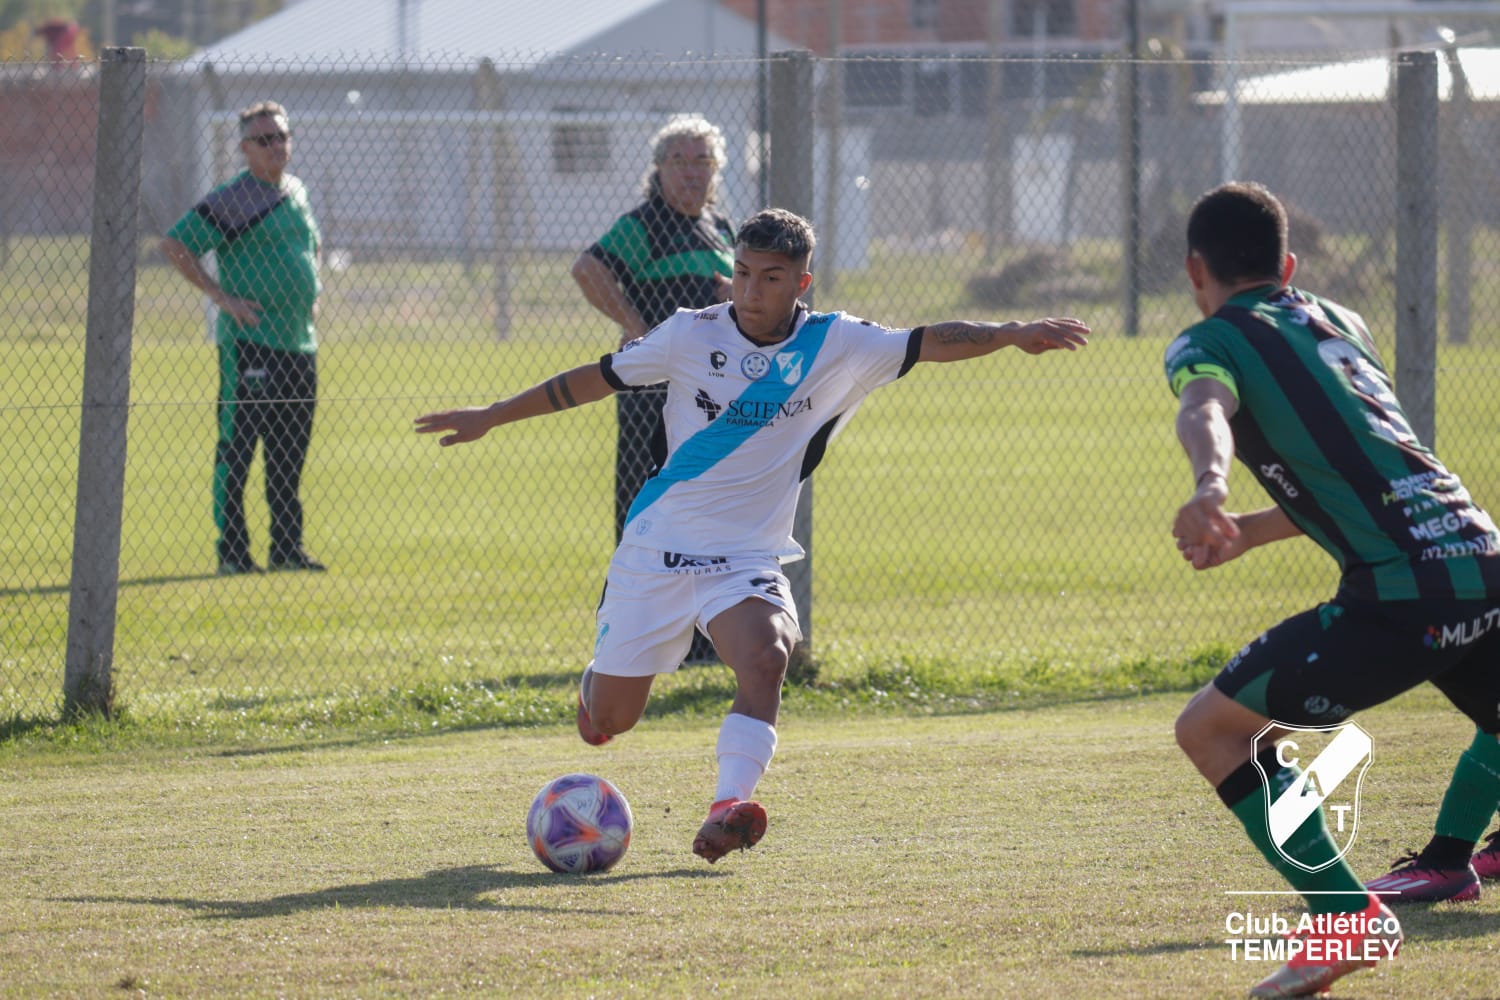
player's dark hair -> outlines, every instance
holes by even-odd
[[[797,214],[784,209],[770,208],[758,212],[743,223],[736,235],[736,245],[752,251],[776,254],[797,262],[805,269],[816,244],[816,237],[811,223]]]
[[[1187,223],[1188,252],[1197,254],[1217,281],[1226,284],[1255,280],[1279,281],[1288,250],[1288,225],[1285,211],[1280,201],[1263,186],[1253,182],[1229,182],[1204,194],[1193,207]]]

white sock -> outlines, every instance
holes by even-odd
[[[776,728],[770,724],[739,713],[730,713],[723,721],[717,742],[718,780],[713,802],[727,799],[749,800],[772,758],[777,742]]]

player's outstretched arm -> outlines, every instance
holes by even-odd
[[[478,440],[493,428],[519,420],[561,411],[605,398],[615,391],[605,379],[598,363],[578,367],[554,376],[516,395],[487,406],[434,412],[417,417],[414,424],[417,433],[444,433],[438,444],[446,446]]]
[[[1005,347],[1017,347],[1029,354],[1039,354],[1058,349],[1074,350],[1087,344],[1090,329],[1083,321],[1071,318],[1048,318],[1027,323],[1013,322],[1001,324],[961,321],[950,321],[927,325],[924,330],[919,360],[926,362],[953,362],[982,356]]]

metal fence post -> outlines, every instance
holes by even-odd
[[[492,296],[495,308],[494,340],[506,341],[511,331],[513,308],[513,274],[519,254],[513,222],[516,206],[518,161],[510,126],[501,117],[506,105],[505,84],[493,61],[485,57],[480,63],[477,82],[477,104],[480,110],[493,113],[496,122],[481,128],[488,141],[488,154],[492,169],[492,188],[489,194],[493,214],[492,255]]]
[[[126,453],[132,330],[139,234],[139,202],[143,147],[147,74],[144,48],[103,49],[100,66],[98,120],[79,458],[64,684],[66,717],[112,712],[114,695],[112,669]]]
[[[814,64],[811,52],[799,50],[774,53],[770,61],[768,207],[784,208],[810,219],[814,210]],[[804,638],[795,655],[789,677],[806,677],[812,648],[813,500],[812,480],[803,483],[794,525],[794,535],[807,551],[805,559],[787,565],[787,573],[799,613]],[[803,298],[811,306],[813,289]]]
[[[1446,127],[1447,139],[1440,142],[1442,161],[1440,174],[1447,203],[1445,211],[1447,342],[1461,345],[1469,341],[1472,318],[1472,297],[1474,277],[1472,247],[1475,221],[1472,214],[1475,204],[1474,181],[1485,173],[1483,154],[1471,155],[1469,132],[1472,125],[1472,89],[1461,59],[1458,44],[1454,41],[1445,45],[1443,56],[1452,78]]]
[[[1437,54],[1430,51],[1409,51],[1398,54],[1396,69],[1397,203],[1396,218],[1396,386],[1407,415],[1418,438],[1430,447],[1435,445],[1435,388],[1438,290],[1437,269],[1439,217],[1438,188],[1438,97]]]
[[[1124,195],[1123,213],[1125,217],[1123,331],[1126,338],[1139,335],[1140,321],[1142,235],[1141,189],[1142,183],[1142,109],[1140,76],[1142,52],[1138,0],[1126,0],[1127,33],[1127,61],[1122,90],[1124,108],[1122,139],[1121,189]]]

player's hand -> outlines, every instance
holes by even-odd
[[[1240,528],[1237,515],[1225,511],[1222,506],[1227,498],[1227,484],[1218,476],[1204,482],[1189,501],[1178,509],[1173,524],[1173,535],[1180,553],[1198,570],[1215,567],[1231,560],[1246,551],[1243,533]]]
[[[416,417],[415,428],[418,434],[445,433],[438,443],[443,447],[475,441],[482,437],[495,425],[490,407],[474,407],[430,413]]]
[[[225,295],[217,304],[220,310],[229,314],[240,325],[252,329],[258,326],[262,307],[257,303],[250,300]]]
[[[1014,345],[1029,354],[1034,355],[1057,349],[1075,350],[1087,344],[1090,330],[1087,324],[1077,319],[1064,317],[1043,319],[1022,325],[1012,333]]]

